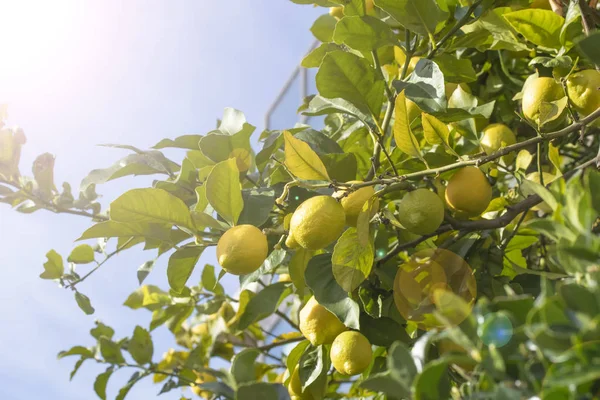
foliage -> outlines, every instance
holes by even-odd
[[[125,299],[124,306],[151,312],[150,322],[125,337],[100,321],[91,331],[91,342],[60,353],[58,358],[77,357],[74,372],[87,360],[104,365],[92,387],[100,399],[105,399],[111,375],[134,371],[129,381],[115,397],[122,400],[136,383],[146,378],[162,385],[160,393],[191,387],[201,396],[228,399],[288,399],[287,384],[313,398],[430,399],[516,399],[520,398],[579,399],[595,397],[599,386],[600,237],[600,173],[593,168],[598,162],[600,103],[588,114],[567,95],[567,83],[574,72],[600,68],[600,15],[596,1],[551,1],[541,8],[538,0],[374,0],[327,0],[291,0],[296,3],[328,7],[344,6],[343,14],[324,12],[310,31],[323,43],[304,58],[302,65],[316,69],[317,95],[307,98],[298,112],[324,121],[320,131],[301,124],[284,131],[265,131],[259,134],[259,150],[249,144],[255,129],[239,110],[227,109],[217,128],[205,135],[189,135],[160,141],[150,151],[122,145],[109,145],[130,150],[131,154],[108,168],[94,170],[83,180],[76,195],[68,183],[55,187],[53,155],[43,154],[35,160],[32,177],[19,174],[19,160],[25,137],[21,130],[0,126],[0,201],[25,214],[42,209],[89,218],[91,224],[69,256],[50,250],[40,276],[72,291],[83,313],[94,314],[93,302],[77,286],[117,254],[142,244],[150,259],[136,271],[141,287]],[[406,194],[417,189],[431,190],[443,200],[446,184],[461,167],[479,167],[492,187],[492,200],[481,215],[462,215],[446,206],[444,220],[424,235],[404,227],[400,204]],[[288,248],[289,214],[310,197],[341,193],[339,200],[365,186],[375,192],[358,213],[355,224],[324,249]],[[298,331],[300,307],[312,296],[350,330],[359,330],[373,346],[372,362],[360,375],[346,377],[335,371],[330,362],[331,342],[312,346]],[[240,291],[227,293],[219,282],[226,272],[210,265],[198,266],[198,260],[231,226],[243,224],[259,227],[268,239],[268,256],[256,271],[240,276]],[[541,77],[552,79],[566,96],[535,102],[535,124],[520,113],[524,86]],[[154,175],[153,187],[129,190],[102,210],[95,186],[129,175]],[[482,147],[483,132],[488,124],[504,124],[516,134],[516,142]],[[177,345],[163,356],[155,353],[151,334],[157,329],[169,329]],[[168,288],[142,284],[156,263],[167,263]],[[168,147],[184,151],[181,162],[170,160],[160,151]],[[448,253],[461,260],[456,271],[440,254]],[[201,282],[190,282],[192,271],[202,267]],[[470,197],[468,181],[457,196]],[[268,331],[278,321],[278,333]]]

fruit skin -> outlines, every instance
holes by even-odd
[[[567,81],[567,91],[571,102],[579,113],[583,116],[587,116],[600,108],[600,71],[589,69],[572,74]]]
[[[444,217],[444,205],[439,196],[435,193],[426,189],[418,189],[406,194],[398,206],[398,220],[409,232],[421,235],[431,234],[437,230],[443,221]]]
[[[343,8],[343,6],[338,6],[336,7],[330,7],[329,12],[330,15],[337,19],[340,19],[344,17]]]
[[[296,249],[300,247],[300,246],[296,240],[295,239],[292,233],[290,232],[287,237],[285,241],[285,245],[290,249]]]
[[[550,102],[558,100],[565,96],[560,84],[550,77],[537,77],[527,81],[523,89],[522,110],[525,117],[539,127],[540,107],[543,102]],[[559,117],[545,127],[551,130],[564,122],[564,117]]]
[[[346,221],[346,216],[343,206],[330,196],[315,196],[304,201],[295,211],[290,222],[290,229],[296,242],[305,249],[316,250],[326,247],[338,238],[342,232]]]
[[[345,197],[346,190],[339,190],[334,193],[333,198],[341,198],[340,202],[345,212],[346,218],[346,224],[350,226],[356,226],[358,218],[363,206],[375,193],[373,186],[367,186],[351,192]],[[371,218],[376,213],[379,207],[379,199],[375,199],[372,204],[370,215]],[[348,184],[355,184],[362,183],[361,181],[349,181]]]
[[[484,151],[488,155],[497,151],[501,148],[514,144],[517,142],[514,132],[507,126],[503,124],[496,123],[487,126],[483,131],[483,136],[480,142],[481,147]],[[511,164],[515,157],[513,152],[502,157],[502,159],[506,165]]]
[[[448,206],[452,209],[469,217],[479,216],[488,206],[492,197],[492,189],[484,174],[476,167],[469,166],[459,170],[449,181],[446,190],[445,196]]]
[[[372,359],[372,350],[371,345],[367,338],[359,332],[353,331],[346,331],[337,336],[332,345],[330,355],[331,360],[334,367],[339,373],[346,375],[355,375],[364,372],[370,364]]]
[[[309,391],[302,393],[302,385],[299,377],[299,373],[298,368],[295,368],[291,376],[290,381],[288,385],[288,391],[292,400],[314,400],[314,398]]]
[[[219,240],[217,246],[217,259],[222,268],[228,272],[235,275],[241,275],[253,272],[261,266],[268,254],[268,245],[266,236],[257,227],[250,225],[239,225],[231,228],[224,233]]]
[[[196,383],[199,384],[210,382],[215,382],[216,378],[209,374],[201,372],[196,373],[197,378]],[[197,386],[191,387],[192,392],[198,396],[206,399],[210,399],[213,393],[209,391],[204,390]]]
[[[299,313],[299,328],[303,335],[315,346],[332,343],[336,337],[347,329],[345,325],[331,312],[317,302],[313,295]]]

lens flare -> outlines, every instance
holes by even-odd
[[[504,346],[509,343],[509,342],[513,336],[513,327],[510,318],[504,313],[500,312],[488,315],[484,318],[484,322],[478,327],[478,333],[483,343],[489,346],[493,345],[499,348]]]

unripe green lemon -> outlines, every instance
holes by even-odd
[[[492,197],[492,189],[484,174],[476,167],[469,166],[459,170],[449,181],[447,186],[445,195],[448,206],[452,209],[469,217],[479,216],[488,206]]]
[[[589,69],[572,74],[567,81],[567,86],[569,98],[577,111],[583,116],[587,116],[600,108],[600,71]]]
[[[483,136],[480,143],[482,148],[487,155],[491,154],[502,148],[516,143],[516,137],[513,131],[507,126],[503,124],[496,123],[487,126],[483,131]],[[511,164],[515,157],[513,152],[502,157],[502,159],[506,165]]]
[[[296,242],[305,249],[316,250],[326,247],[338,238],[344,229],[346,218],[343,206],[330,196],[315,196],[304,201],[295,211],[290,222],[290,229]]]
[[[222,268],[228,272],[235,275],[241,275],[253,272],[261,266],[268,254],[268,245],[266,237],[261,230],[252,225],[239,225],[231,228],[224,233],[219,240],[217,246],[217,259]]]
[[[373,353],[370,342],[364,335],[359,332],[353,331],[346,331],[337,336],[332,345],[330,355],[331,361],[335,369],[340,373],[346,375],[354,375],[362,373],[367,369],[371,362]]]
[[[421,235],[431,234],[437,230],[443,221],[444,217],[444,204],[436,193],[426,189],[418,189],[406,194],[398,206],[398,220],[409,232]]]
[[[292,400],[314,400],[314,398],[308,390],[303,393],[302,390],[302,386],[299,375],[299,368],[295,368],[291,376],[290,381],[288,385],[288,391]]]
[[[315,346],[332,343],[336,337],[347,329],[343,323],[331,312],[317,302],[313,295],[299,313],[299,328],[302,334]]]
[[[334,193],[333,197],[336,198],[341,199],[340,202],[344,210],[346,217],[346,224],[350,226],[356,226],[359,215],[364,205],[375,193],[373,186],[366,186],[353,191],[339,190]],[[379,200],[375,199],[372,204],[370,215],[371,218],[377,211],[379,206]],[[352,184],[363,183],[360,181],[350,181],[346,183]]]
[[[536,77],[538,78],[528,79],[523,89],[522,110],[525,117],[537,126],[539,126],[540,120],[540,108],[542,104],[552,102],[560,99],[565,96],[563,90],[560,84],[550,77]],[[560,117],[548,124],[547,129],[552,129],[558,126],[564,122],[564,117]]]

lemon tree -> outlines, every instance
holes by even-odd
[[[147,322],[116,333],[107,314],[91,328],[89,341],[60,352],[59,358],[75,358],[73,376],[84,362],[99,373],[84,398],[123,399],[140,380],[157,384],[157,393],[179,391],[182,398],[229,399],[582,399],[598,397],[600,286],[600,178],[598,156],[600,144],[600,14],[597,0],[291,0],[299,6],[320,7],[323,12],[310,30],[320,42],[302,61],[303,68],[314,68],[316,90],[297,110],[319,129],[290,121],[289,129],[257,131],[240,110],[227,108],[213,131],[164,139],[150,149],[114,145],[132,153],[83,177],[79,186],[63,183],[54,172],[55,156],[45,153],[36,158],[28,175],[20,160],[27,148],[23,130],[9,127],[5,112],[0,113],[0,201],[22,213],[54,212],[84,219],[87,229],[72,234],[77,241],[69,255],[49,249],[39,275],[63,289],[87,315],[97,312],[82,282],[92,283],[96,273],[125,252],[142,252],[148,260],[134,272],[123,265],[115,279],[135,273],[140,286],[123,301],[126,308],[147,312]],[[102,184],[124,176],[152,176],[153,182],[106,200],[96,193]],[[173,339],[166,353],[155,350],[153,337]],[[204,252],[216,252],[217,265],[201,264]],[[227,274],[235,276],[234,287],[221,281]]]

